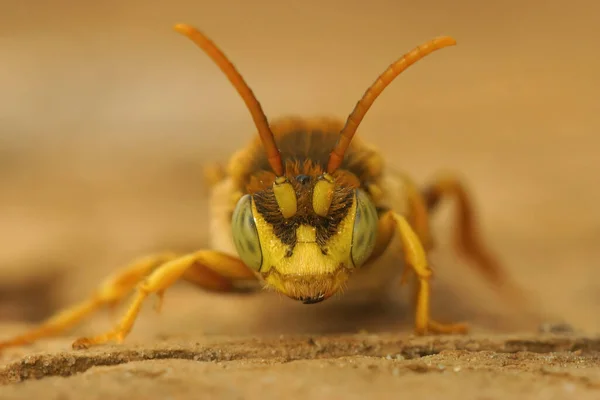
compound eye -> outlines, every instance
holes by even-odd
[[[356,211],[353,230],[351,257],[355,267],[360,267],[368,258],[371,254],[375,246],[378,226],[378,217],[376,209],[373,203],[366,193],[360,189],[356,191]]]
[[[250,195],[244,195],[238,202],[232,216],[232,229],[233,241],[240,258],[246,265],[254,270],[259,271],[262,264],[262,253],[257,229],[252,210],[252,199]]]

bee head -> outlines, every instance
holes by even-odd
[[[261,276],[268,286],[285,295],[308,304],[317,303],[331,296],[342,287],[353,270],[363,265],[372,252],[376,239],[378,217],[371,199],[360,189],[336,180],[332,174],[324,173],[317,176],[303,175],[279,177],[275,179],[271,188],[243,196],[238,202],[232,218],[232,229],[235,246],[241,259]]]

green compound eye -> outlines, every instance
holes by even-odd
[[[360,190],[356,190],[356,211],[353,232],[351,256],[355,267],[360,267],[368,258],[371,254],[375,246],[378,226],[378,217],[376,209],[373,203],[364,191]]]
[[[257,271],[260,270],[262,263],[262,253],[257,229],[252,211],[252,199],[250,195],[244,195],[238,202],[232,216],[232,232],[234,244],[241,259],[247,266]]]

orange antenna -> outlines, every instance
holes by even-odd
[[[255,96],[240,74],[220,49],[209,39],[203,34],[196,29],[186,24],[176,24],[175,30],[189,38],[209,56],[216,63],[232,84],[244,101],[253,119],[266,152],[269,164],[277,176],[282,176],[284,172],[283,165],[279,151],[276,145],[274,137],[262,108]]]
[[[367,90],[357,104],[352,112],[347,119],[346,123],[333,150],[330,155],[327,168],[327,172],[331,174],[337,170],[343,161],[344,155],[359,125],[375,100],[392,81],[407,68],[419,60],[436,50],[456,44],[454,39],[446,36],[434,39],[422,45],[417,47],[390,65]]]

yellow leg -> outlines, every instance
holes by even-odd
[[[399,236],[402,243],[406,260],[406,267],[412,269],[418,280],[418,287],[416,307],[415,330],[417,334],[423,335],[430,332],[435,333],[464,333],[468,330],[466,324],[444,324],[434,321],[430,317],[430,285],[429,281],[433,272],[429,269],[426,253],[419,238],[411,226],[405,218],[398,214],[390,212],[395,223],[396,231]]]
[[[84,318],[103,307],[114,307],[126,296],[130,293],[137,283],[150,273],[154,269],[165,262],[176,257],[171,253],[164,253],[138,259],[108,279],[87,299],[78,304],[59,312],[34,329],[21,335],[0,342],[0,351],[5,348],[28,344],[40,339],[57,335],[71,328]]]
[[[416,184],[409,177],[404,177],[404,182],[409,208],[409,213],[408,220],[416,233],[423,247],[427,250],[431,249],[433,246],[433,241],[430,230],[429,221],[429,214],[426,202]]]
[[[142,282],[138,286],[129,308],[118,325],[111,331],[89,338],[80,338],[73,343],[73,348],[79,349],[111,342],[121,343],[130,332],[138,315],[143,303],[150,294],[155,294],[162,298],[164,291],[181,278],[190,280],[201,285],[211,285],[215,288],[219,288],[219,285],[227,285],[224,280],[255,280],[256,278],[252,271],[239,259],[216,251],[198,251],[198,252],[180,257],[167,262],[156,269]],[[217,275],[225,279],[214,279]]]

